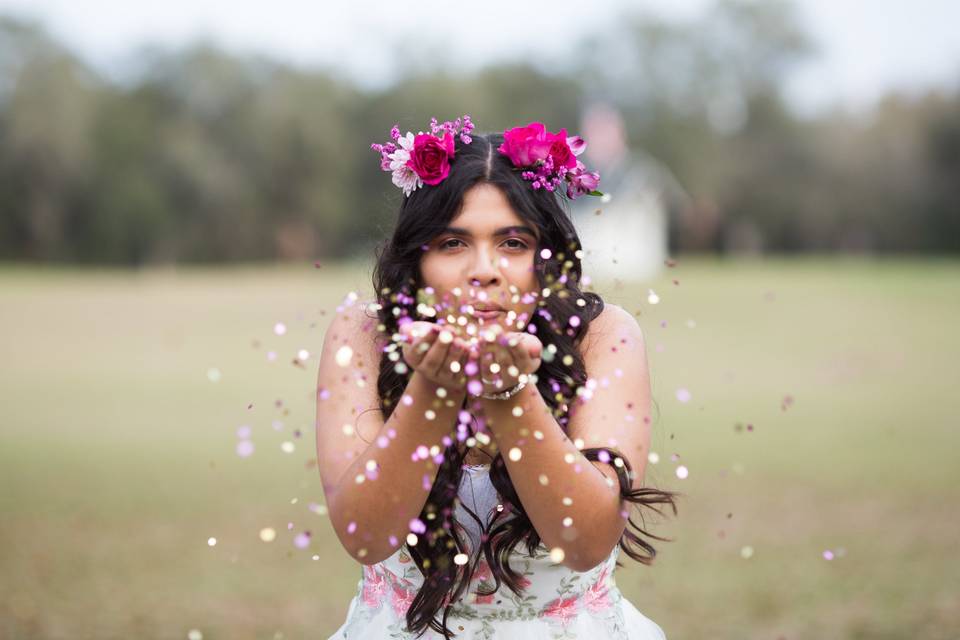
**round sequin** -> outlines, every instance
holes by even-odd
[[[353,349],[348,345],[342,345],[337,351],[335,355],[335,360],[338,366],[345,368],[349,366],[353,356]]]

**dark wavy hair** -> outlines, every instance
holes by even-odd
[[[581,267],[579,238],[561,200],[559,191],[535,190],[497,149],[503,140],[502,134],[473,135],[471,144],[463,144],[458,137],[449,175],[437,186],[423,186],[403,198],[392,236],[377,247],[373,283],[377,298],[378,329],[390,337],[399,331],[399,318],[416,318],[417,295],[424,286],[419,268],[423,250],[460,211],[465,193],[477,183],[488,183],[501,189],[520,218],[539,229],[540,243],[535,252],[535,271],[540,288],[551,288],[551,295],[538,297],[538,308],[526,330],[535,333],[549,350],[557,349],[551,358],[543,358],[535,384],[560,425],[565,429],[587,377],[579,346],[592,320],[600,314],[605,304],[598,294],[580,291]],[[408,631],[422,635],[428,627],[449,638],[454,635],[446,626],[451,608],[467,589],[479,559],[461,566],[454,563],[454,555],[466,552],[461,526],[454,517],[465,453],[457,440],[448,439],[438,474],[419,517],[429,530],[406,548],[425,578],[406,615]],[[503,581],[516,595],[521,595],[520,574],[510,567],[509,557],[520,542],[524,542],[531,558],[541,542],[510,480],[501,453],[491,461],[490,479],[505,503],[482,535],[482,552],[495,580],[494,593]],[[647,506],[663,516],[657,504],[669,504],[677,515],[675,497],[683,494],[649,488],[632,489],[633,472],[629,461],[614,449],[599,447],[580,450],[588,460],[597,461],[605,450],[611,463],[621,457],[624,466],[613,465],[618,475],[621,499],[639,507]],[[377,384],[380,409],[384,420],[389,419],[413,372],[399,373],[390,353],[381,353]],[[672,542],[647,532],[631,517],[618,545],[633,559],[649,566],[657,552],[642,536]],[[567,328],[570,316],[580,315],[580,326]],[[542,259],[540,248],[550,247],[551,257]],[[573,359],[569,365],[562,364],[566,355]],[[586,300],[586,307],[578,306],[577,299]],[[479,516],[469,513],[482,526]],[[435,619],[442,608],[442,620]],[[641,510],[640,523],[645,524]]]

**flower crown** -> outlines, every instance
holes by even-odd
[[[597,190],[600,175],[596,172],[588,172],[582,162],[576,158],[586,149],[586,142],[579,136],[568,136],[565,129],[551,134],[541,122],[533,122],[526,126],[504,130],[504,141],[498,148],[498,152],[508,157],[514,166],[523,170],[521,175],[535,190],[543,188],[552,193],[566,180],[566,195],[572,200],[584,194],[598,196],[604,195]],[[392,182],[403,190],[405,197],[424,185],[437,185],[449,175],[450,164],[455,154],[454,136],[458,135],[464,144],[472,143],[471,132],[475,128],[468,114],[452,122],[448,120],[439,125],[436,118],[431,118],[431,133],[409,133],[402,137],[397,124],[389,132],[393,141],[382,144],[374,143],[370,147],[381,154],[381,169],[392,173]]]

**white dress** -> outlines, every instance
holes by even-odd
[[[522,541],[510,558],[510,566],[524,575],[522,596],[518,597],[504,584],[490,596],[477,595],[475,591],[489,592],[495,584],[485,560],[479,561],[466,596],[452,606],[446,625],[458,640],[549,640],[573,638],[640,640],[665,640],[666,636],[659,626],[640,612],[617,588],[613,575],[620,547],[616,546],[605,562],[587,572],[577,572],[551,561],[547,549],[541,544],[530,558]],[[394,555],[377,564],[363,566],[355,597],[351,600],[345,621],[329,640],[440,639],[444,636],[429,628],[420,637],[406,630],[405,614],[424,579],[420,570],[401,546]],[[489,465],[465,465],[458,498],[477,514],[491,518],[498,502],[498,495],[489,477]],[[474,550],[479,548],[480,532],[478,523],[460,505],[454,517],[468,532]],[[442,619],[442,608],[436,618]]]

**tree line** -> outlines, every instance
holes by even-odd
[[[600,99],[622,111],[630,145],[667,166],[691,198],[670,205],[670,251],[734,252],[750,243],[767,252],[850,251],[950,253],[960,251],[960,88],[946,87],[919,95],[888,94],[865,113],[850,114],[838,109],[807,118],[795,114],[783,94],[791,70],[817,52],[790,3],[720,0],[698,17],[674,22],[646,13],[625,14],[612,32],[585,36],[576,46],[576,62],[555,69],[533,59],[493,64],[469,73],[444,65],[408,65],[390,86],[370,91],[331,69],[294,67],[263,56],[234,54],[202,41],[176,50],[147,47],[137,50],[125,79],[109,79],[33,22],[0,16],[0,260],[129,265],[287,259],[337,259],[369,251],[389,226],[400,198],[368,144],[386,140],[389,127],[399,121],[402,130],[424,128],[432,115],[444,120],[469,112],[481,130],[494,131],[535,120],[576,133],[584,106]]]

